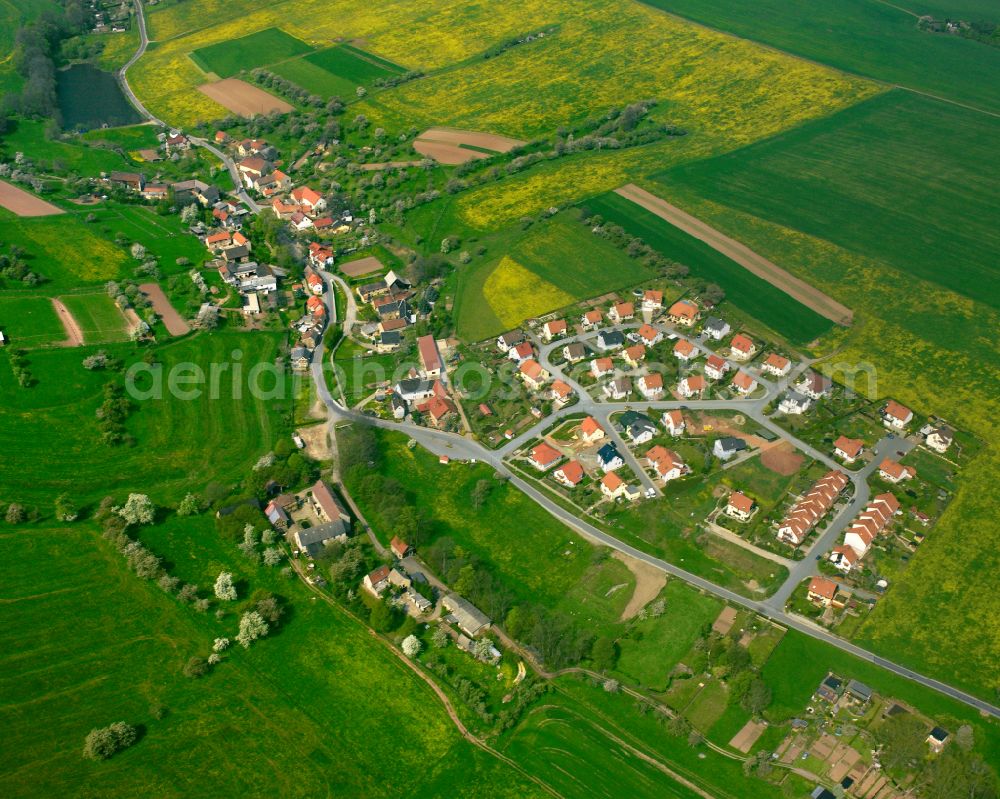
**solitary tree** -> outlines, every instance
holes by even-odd
[[[117,752],[130,746],[134,743],[137,737],[136,728],[121,720],[103,728],[95,728],[86,737],[83,752],[84,757],[95,760],[104,760],[109,758]]]
[[[280,549],[276,547],[268,547],[263,554],[263,560],[265,565],[273,567],[279,565],[283,559],[283,555]]]
[[[153,522],[155,514],[155,507],[147,495],[132,493],[129,496],[124,506],[117,509],[118,514],[128,525],[149,524]]]
[[[269,631],[269,626],[261,614],[255,611],[251,611],[242,615],[240,620],[239,629],[236,639],[244,648],[249,648],[252,642],[267,635]]]
[[[486,637],[476,640],[473,650],[475,656],[484,661],[489,659],[492,655],[493,641]]]
[[[402,650],[406,656],[412,659],[421,652],[422,645],[420,641],[416,636],[411,634],[402,641]]]
[[[201,501],[197,495],[189,492],[180,503],[177,509],[177,515],[184,517],[198,514],[201,509]]]
[[[55,511],[56,517],[59,521],[68,522],[74,521],[78,518],[79,512],[76,505],[70,497],[65,493],[58,496],[55,502]]]
[[[214,585],[214,592],[217,598],[227,601],[233,601],[237,599],[237,592],[233,582],[233,577],[231,573],[227,572],[220,572]]]
[[[10,524],[21,524],[25,519],[25,512],[22,505],[15,503],[11,503],[8,507],[5,516],[6,522]]]
[[[432,634],[431,641],[435,648],[443,649],[448,645],[450,638],[446,628],[442,625],[438,625]]]
[[[131,255],[137,260],[141,261],[145,258],[146,252],[146,248],[140,243],[137,242],[132,244],[130,251]]]

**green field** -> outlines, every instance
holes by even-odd
[[[222,620],[187,609],[127,570],[120,555],[86,524],[66,528],[28,528],[0,534],[0,553],[6,566],[0,609],[3,676],[0,680],[0,723],[6,733],[0,758],[0,792],[9,798],[67,795],[94,797],[222,795],[317,796],[484,795],[514,798],[541,794],[514,771],[463,741],[429,690],[353,621],[339,611],[311,600],[299,584],[280,580],[276,571],[248,565],[231,546],[220,546],[210,516],[186,520],[177,550],[159,550],[182,578],[204,581],[225,567],[239,574],[243,591],[263,589],[279,593],[292,608],[279,632],[245,651],[235,646],[212,674],[196,681],[181,675],[181,666],[190,656],[208,654],[214,636],[232,636],[236,623],[235,607]],[[86,732],[118,719],[141,726],[139,743],[107,763],[94,764],[79,755]],[[353,719],[370,710],[393,720],[376,734]],[[151,547],[163,544],[156,526],[142,533]],[[253,769],[233,768],[236,753],[254,764]],[[157,720],[151,706],[164,705],[167,714]],[[204,570],[193,574],[189,564],[195,556]],[[344,678],[330,680],[331,668]]]
[[[574,211],[535,225],[524,234],[519,234],[498,247],[511,259],[570,301],[597,296],[618,289],[629,288],[654,276],[652,271],[607,242],[595,236],[575,219]],[[487,289],[491,276],[504,261],[483,262],[463,269],[460,274],[454,315],[459,336],[465,340],[478,341],[509,329],[518,317],[515,307],[513,317],[506,311],[507,291],[493,297]],[[557,304],[534,309],[519,318],[532,316],[561,307]]]
[[[680,580],[671,579],[660,596],[666,600],[666,612],[659,618],[649,618],[636,624],[633,634],[619,640],[620,654],[616,670],[631,684],[639,683],[652,689],[664,690],[668,674],[690,648],[698,636],[703,625],[714,621],[722,607],[722,602],[714,597],[698,593]]]
[[[199,48],[190,54],[193,61],[204,71],[214,73],[222,78],[230,77],[239,73],[309,52],[311,48],[304,42],[286,33],[278,28],[267,28],[246,36]]]
[[[718,284],[725,290],[728,301],[795,344],[806,344],[831,329],[832,323],[711,247],[627,199],[612,192],[586,201],[584,207],[591,212],[599,214],[606,220],[620,226],[669,258],[688,266],[692,275]]]
[[[153,125],[144,125],[146,124],[113,128],[99,128],[88,131],[80,136],[83,141],[95,143],[101,143],[127,150],[127,151],[150,148],[154,149],[159,147],[160,143],[157,137],[160,129]]]
[[[293,58],[271,66],[270,70],[309,92],[324,98],[338,96],[345,100],[354,99],[358,84],[327,71],[313,63],[306,58]]]
[[[10,347],[29,348],[53,344],[65,340],[66,336],[65,330],[49,298],[32,295],[28,296],[0,292],[0,329],[5,333]]]
[[[59,298],[67,308],[79,326],[84,338],[84,344],[96,344],[123,341],[127,338],[125,317],[108,294],[102,293],[64,295]]]
[[[17,501],[49,507],[54,497],[65,490],[73,493],[80,502],[94,502],[109,493],[142,488],[158,501],[177,501],[187,492],[212,481],[224,484],[234,479],[273,445],[282,428],[276,415],[282,402],[251,397],[244,372],[240,398],[235,400],[231,373],[222,373],[217,400],[207,390],[197,399],[185,400],[172,396],[164,379],[164,399],[137,400],[126,427],[136,437],[136,446],[108,447],[100,442],[95,416],[106,381],[122,377],[84,370],[80,362],[90,350],[73,348],[32,352],[29,369],[39,384],[28,391],[17,387],[7,364],[0,364],[0,450],[6,454],[0,463],[0,501]],[[241,351],[245,370],[258,361],[273,361],[278,348],[277,336],[261,333],[248,338],[237,333],[217,333],[182,340],[156,349],[166,376],[174,365],[184,362],[197,364],[207,371],[212,363],[230,363],[232,351]],[[108,351],[135,362],[140,356],[128,344]],[[56,452],[68,468],[52,469],[51,453]]]
[[[0,148],[12,158],[16,152],[23,152],[35,163],[47,170],[54,164],[87,176],[98,176],[100,172],[127,169],[133,163],[124,159],[118,154],[110,151],[92,147],[83,147],[76,144],[50,140],[45,135],[45,122],[18,119],[11,122],[8,131],[0,135]]]
[[[693,189],[708,200],[826,240],[864,256],[884,259],[899,271],[898,279],[914,276],[1000,309],[1000,283],[993,254],[1000,246],[1000,230],[995,223],[1000,211],[1000,200],[995,189],[1000,177],[1000,164],[993,156],[993,144],[1000,136],[1000,120],[898,90],[872,99],[838,114],[714,159],[679,167],[657,176],[667,197],[674,183]]]
[[[405,70],[390,62],[347,45],[342,45],[311,53],[305,56],[306,60],[326,71],[351,82],[355,85],[370,85],[375,79],[400,74]]]
[[[996,112],[1000,110],[1000,49],[954,36],[925,33],[917,29],[917,16],[930,13],[938,18],[997,21],[997,5],[979,0],[887,3],[876,0],[831,0],[822,4],[768,0],[748,4],[735,0],[645,0],[648,4],[718,29],[760,42],[844,70],[893,84],[898,84]]]

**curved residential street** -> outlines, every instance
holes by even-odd
[[[884,438],[876,445],[873,460],[858,472],[848,472],[854,490],[851,499],[811,546],[804,559],[793,565],[788,578],[773,596],[761,601],[749,599],[631,546],[571,514],[507,468],[503,459],[565,415],[584,412],[593,415],[609,433],[614,429],[608,417],[627,408],[656,411],[683,408],[702,410],[735,410],[767,428],[804,453],[831,468],[840,468],[828,455],[799,440],[769,419],[763,412],[766,404],[811,365],[807,360],[778,383],[763,378],[758,372],[748,370],[766,391],[759,399],[616,402],[598,402],[578,383],[550,362],[551,351],[572,341],[594,338],[596,332],[567,338],[539,347],[539,360],[550,373],[568,383],[579,395],[579,403],[553,413],[494,451],[468,438],[403,422],[384,421],[346,408],[335,400],[327,389],[325,349],[323,342],[315,349],[311,372],[317,392],[329,411],[330,436],[335,446],[334,426],[339,422],[350,421],[405,432],[430,451],[456,459],[488,463],[545,510],[592,542],[602,544],[646,563],[726,601],[744,607],[957,700],[984,713],[1000,718],[1000,708],[965,692],[869,652],[799,616],[786,613],[783,606],[797,585],[817,571],[817,559],[830,550],[848,524],[871,497],[867,479],[885,455],[913,446],[901,438]],[[145,53],[148,43],[142,0],[135,1],[141,46],[118,73],[124,93],[143,117],[155,124],[165,127],[136,97],[127,81],[127,70]],[[255,214],[262,209],[246,192],[234,161],[202,138],[192,138],[191,142],[210,151],[225,164],[234,182],[235,192]],[[356,319],[356,306],[346,283],[338,277],[323,271],[327,286],[324,298],[332,321],[337,319],[333,284],[343,287],[348,300],[345,328],[349,330]],[[653,325],[663,333],[688,338],[669,326]],[[622,455],[630,451],[615,433],[614,438]],[[646,474],[629,454],[636,476]],[[702,351],[710,352],[698,339],[687,339]],[[636,323],[617,327],[623,331],[640,326]]]

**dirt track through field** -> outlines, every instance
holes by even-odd
[[[188,333],[190,328],[181,316],[173,307],[160,286],[155,283],[146,283],[139,286],[140,291],[149,299],[155,312],[161,317],[168,332],[173,336],[179,336]]]
[[[266,114],[276,111],[284,113],[294,110],[290,104],[271,94],[239,79],[230,78],[200,86],[197,89],[214,101],[240,116],[248,117],[260,114]]]
[[[634,616],[660,593],[666,583],[666,573],[653,566],[615,551],[611,556],[623,563],[632,573],[636,580],[635,590],[621,616],[621,620],[626,620]]]
[[[4,181],[0,180],[0,206],[12,212],[21,217],[34,217],[55,215],[64,213],[63,210],[18,187]]]
[[[67,335],[67,339],[59,344],[60,346],[73,347],[83,346],[84,340],[83,334],[79,325],[67,308],[60,300],[53,298],[51,301],[59,318],[62,323]]]
[[[736,241],[673,205],[633,184],[628,184],[616,190],[617,194],[633,202],[708,245],[824,317],[842,325],[850,325],[853,319],[853,311],[814,287]]]

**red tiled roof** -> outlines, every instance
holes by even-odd
[[[830,600],[834,598],[838,589],[837,583],[824,577],[817,576],[811,580],[808,590],[810,594],[814,594]]]
[[[670,316],[687,319],[692,319],[696,317],[698,310],[696,305],[686,300],[679,300],[672,305],[668,312]]]
[[[544,466],[550,465],[561,458],[560,452],[547,443],[543,442],[533,448],[531,458],[535,463]]]
[[[584,470],[582,465],[576,460],[572,460],[560,467],[557,471],[569,482],[574,485],[578,484],[582,479],[584,475]]]
[[[749,352],[755,347],[751,339],[743,334],[737,334],[733,339],[730,345],[731,349],[743,353]]]
[[[849,438],[845,436],[840,436],[834,443],[834,447],[849,457],[853,458],[857,456],[863,448],[864,444],[862,440]]]
[[[729,495],[728,505],[738,511],[745,513],[751,513],[755,503],[751,498],[740,492],[734,491]]]

